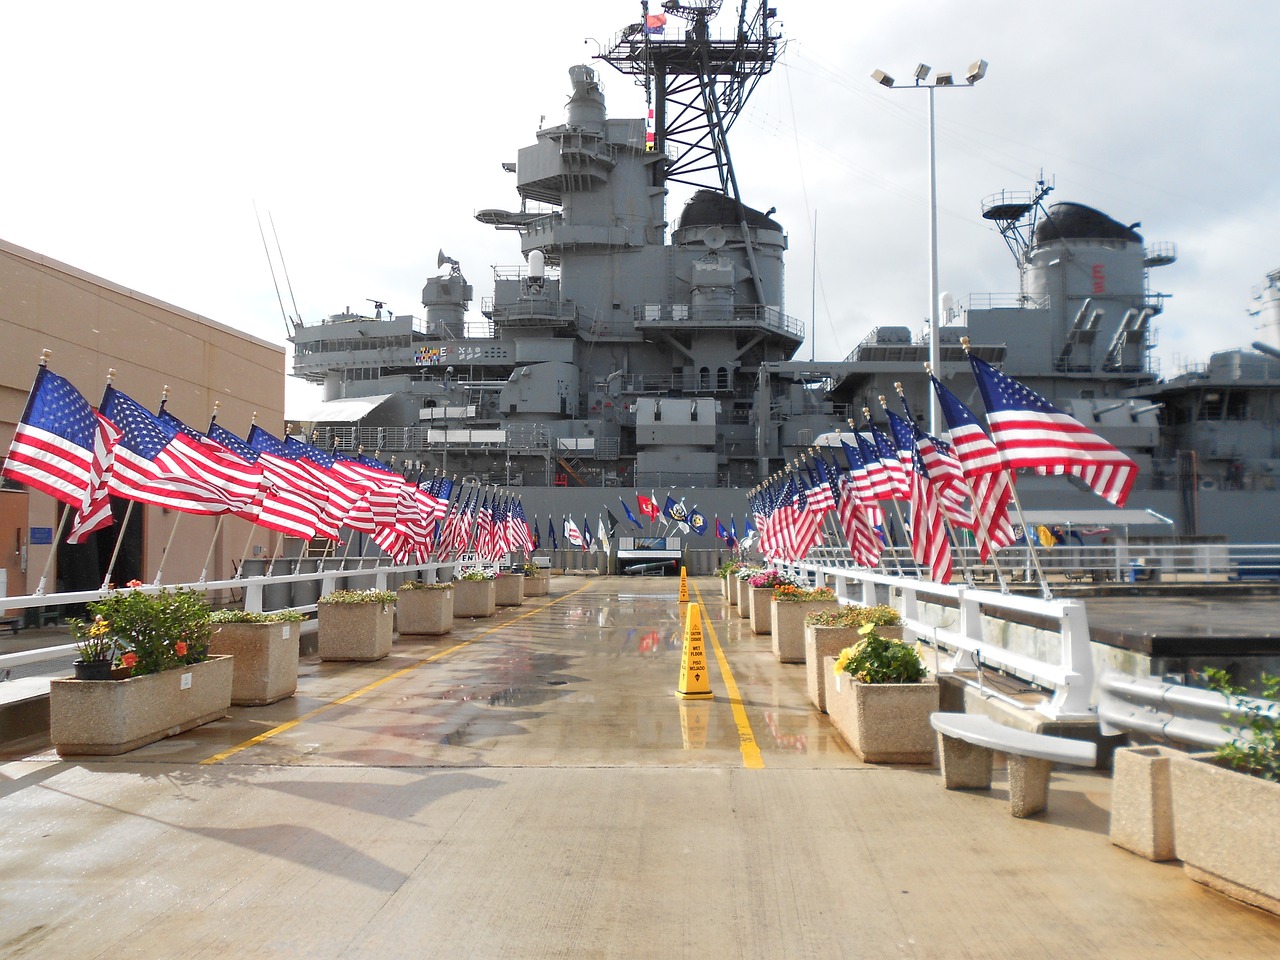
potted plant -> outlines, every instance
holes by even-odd
[[[474,569],[460,575],[454,582],[454,618],[469,617],[490,617],[496,613],[496,594],[495,573],[482,569]]]
[[[95,619],[84,629],[85,638],[99,643],[91,652],[101,655],[108,643],[115,649],[120,679],[102,680],[57,679],[50,682],[50,738],[59,755],[116,755],[224,716],[231,701],[232,657],[209,656],[210,611],[203,594],[188,590],[145,590],[132,587],[112,591],[86,606]]]
[[[731,607],[736,604],[736,580],[733,576],[741,566],[740,561],[730,560],[722,564],[717,570],[717,576],[721,579],[722,595],[728,602]]]
[[[544,596],[549,595],[550,577],[549,570],[545,570],[532,562],[526,562],[521,569],[524,575],[524,593],[525,597]]]
[[[1223,727],[1235,737],[1212,753],[1176,755],[1171,764],[1174,848],[1188,876],[1232,897],[1280,915],[1280,704],[1272,703],[1269,708],[1243,697],[1244,689],[1234,685],[1226,672],[1212,667],[1206,671],[1209,687],[1224,695],[1230,704],[1245,711],[1244,729]],[[1280,700],[1280,677],[1262,674],[1262,699],[1272,701]]]
[[[391,649],[396,594],[388,590],[369,589],[365,590],[336,590],[321,597],[318,603],[318,652],[321,660],[351,660],[370,661],[380,659],[388,655]]]
[[[87,624],[81,619],[69,619],[68,624],[76,646],[78,657],[73,663],[74,678],[80,680],[111,680],[117,652],[116,639],[112,633],[110,623],[98,614]]]
[[[736,586],[735,591],[736,599],[735,604],[740,618],[748,619],[750,615],[750,594],[751,586],[750,581],[753,576],[763,572],[763,568],[756,566],[750,566],[744,565],[735,572]]]
[[[402,583],[398,589],[397,612],[397,630],[400,635],[441,635],[451,631],[454,617],[454,583],[425,583],[415,580]]]
[[[296,611],[284,610],[265,613],[228,609],[214,612],[211,617],[213,628],[210,644],[211,653],[233,657],[232,704],[243,706],[255,706],[273,703],[293,695],[297,688],[300,624],[306,617]]]
[[[748,596],[748,615],[752,634],[771,633],[771,604],[774,588],[784,585],[798,585],[791,577],[774,570],[763,570],[751,576],[748,580],[749,587]]]
[[[770,613],[773,651],[778,661],[786,663],[799,663],[805,661],[805,615],[825,610],[835,610],[838,606],[834,591],[829,587],[808,588],[793,584],[784,584],[774,587]]]
[[[494,581],[495,589],[495,606],[518,606],[523,603],[525,578],[522,571],[503,571],[496,574]]]
[[[861,760],[871,763],[896,763],[929,764],[933,762],[936,738],[928,717],[940,706],[938,682],[928,680],[927,670],[915,647],[881,635],[873,625],[860,628],[862,640],[830,659],[830,684],[826,691],[827,710],[834,725]]]
[[[854,645],[861,637],[859,629],[868,625],[874,626],[880,636],[890,639],[901,639],[901,619],[896,610],[886,605],[868,607],[863,605],[839,605],[805,614],[804,641],[806,678],[810,698],[820,712],[826,712],[826,672],[823,665],[826,658],[837,656],[841,650]]]

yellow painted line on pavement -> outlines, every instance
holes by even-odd
[[[425,665],[441,659],[466,647],[485,637],[527,617],[533,616],[551,606],[575,595],[588,587],[588,583],[571,592],[494,626],[469,639],[393,672],[349,694],[334,700],[219,753],[200,761],[200,765],[214,764],[289,730],[322,713],[355,700],[391,681],[399,678]]]
[[[694,590],[698,598],[699,607],[719,665],[721,675],[732,710],[738,733],[744,767],[751,769],[763,769],[765,765],[746,712],[741,695],[710,618],[706,613],[706,607],[699,587],[694,583]]]

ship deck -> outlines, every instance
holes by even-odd
[[[365,665],[301,660],[298,694],[268,707],[232,708],[227,718],[114,759],[64,760],[39,743],[0,760],[0,956],[149,957],[938,957],[1273,957],[1280,953],[1280,920],[1217,895],[1186,878],[1176,864],[1154,864],[1113,846],[1108,839],[1111,781],[1106,771],[1055,771],[1048,811],[1027,821],[1010,817],[1003,769],[990,792],[945,792],[934,768],[861,764],[807,698],[803,666],[777,662],[768,635],[757,636],[722,603],[715,579],[694,578],[690,593],[707,611],[713,701],[678,700],[682,620],[672,579],[555,577],[551,594],[489,618],[456,622],[451,635],[431,640],[398,639],[389,658]]]

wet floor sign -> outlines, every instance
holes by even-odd
[[[678,598],[678,602],[683,604],[689,602],[689,594],[687,576],[687,571],[685,567],[681,567],[679,591]]]
[[[708,669],[699,605],[691,602],[687,608],[679,682],[675,692],[678,697],[685,699],[712,699],[713,695],[710,688]]]

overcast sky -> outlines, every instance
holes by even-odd
[[[492,268],[520,262],[517,239],[474,221],[477,209],[518,206],[513,177],[500,169],[544,122],[561,123],[569,88],[567,72],[639,16],[639,3],[620,0],[335,3],[231,0],[215,5],[44,1],[0,8],[5,144],[0,153],[0,237],[258,336],[283,343],[286,330],[255,213],[261,214],[286,311],[310,321],[381,298],[397,313],[424,314],[419,295],[441,249],[460,262],[479,299],[492,291]],[[763,211],[774,205],[790,239],[786,311],[817,330],[798,357],[843,358],[875,324],[923,327],[929,312],[927,97],[922,91],[882,89],[869,78],[877,66],[906,84],[919,61],[960,74],[978,57],[991,64],[983,82],[936,94],[941,286],[954,295],[1017,291],[1015,264],[999,234],[979,216],[981,199],[1002,189],[1029,191],[1041,174],[1056,187],[1049,200],[1091,204],[1155,242],[1175,242],[1179,261],[1151,272],[1151,288],[1172,295],[1156,327],[1162,372],[1262,337],[1248,311],[1252,291],[1280,264],[1277,218],[1280,125],[1274,120],[1274,42],[1280,34],[1280,4],[1155,0],[837,2],[833,0],[776,0],[786,50],[731,132],[730,145],[745,201]],[[600,64],[611,117],[643,116],[644,96],[632,80]],[[712,28],[734,21],[735,0],[727,0]],[[667,218],[675,222],[686,194],[672,194]],[[817,289],[811,284],[816,217]],[[293,292],[285,286],[272,223]]]

